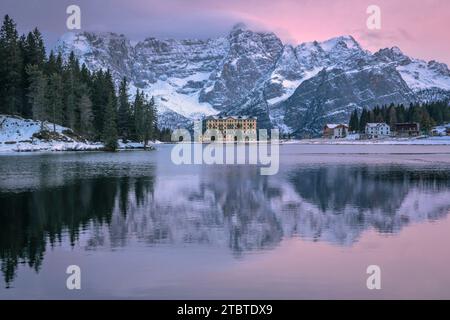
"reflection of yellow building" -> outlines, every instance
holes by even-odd
[[[203,137],[203,142],[220,141],[257,141],[257,117],[237,116],[208,116],[205,121],[205,130]]]

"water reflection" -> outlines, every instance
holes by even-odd
[[[136,241],[151,246],[166,244],[198,244],[227,246],[236,257],[248,251],[274,248],[286,237],[297,236],[315,241],[324,241],[337,245],[352,245],[364,231],[371,228],[383,233],[395,233],[408,223],[442,218],[450,211],[450,171],[423,167],[350,165],[311,165],[285,168],[279,175],[271,177],[259,175],[259,168],[245,166],[203,167],[200,171],[158,174],[155,168],[147,166],[145,174],[135,176],[104,174],[89,178],[74,175],[58,184],[48,182],[48,164],[42,164],[42,187],[33,190],[0,192],[0,255],[2,274],[7,285],[13,281],[19,263],[25,263],[39,272],[48,245],[57,246],[66,242],[75,248],[81,232],[88,237],[87,245],[80,250],[95,250],[101,247],[110,248],[130,246]]]
[[[439,219],[449,213],[450,205],[450,178],[448,170],[419,167],[393,166],[374,166],[360,165],[358,166],[324,166],[310,169],[298,168],[289,173],[288,180],[300,198],[292,201],[287,206],[291,217],[287,232],[316,240],[322,240],[342,245],[349,245],[356,241],[363,230],[373,228],[382,233],[395,233],[408,223]]]
[[[117,202],[120,208],[127,208],[128,192],[133,188],[136,203],[140,203],[151,191],[153,187],[153,180],[144,177],[132,178],[123,177],[117,178],[102,177],[88,180],[77,180],[60,187],[44,188],[40,190],[15,193],[0,193],[0,258],[2,274],[7,285],[12,281],[19,263],[25,263],[38,272],[49,243],[52,247],[68,240],[73,247],[79,238],[80,231],[88,229],[93,225],[111,225],[112,217]],[[122,213],[127,214],[126,209],[122,209]]]

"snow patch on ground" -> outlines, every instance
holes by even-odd
[[[20,117],[0,115],[0,152],[21,152],[44,151],[79,151],[102,150],[104,146],[101,142],[91,142],[72,134],[70,129],[57,125],[55,127],[56,135],[53,131],[53,124],[46,122],[44,124],[44,130],[48,131],[54,137],[51,139],[40,139],[33,135],[38,134],[41,130],[41,122],[29,119],[24,119]],[[130,142],[124,143],[119,139],[119,149],[141,149],[144,147],[143,143],[138,143]],[[148,146],[161,143],[160,141],[148,142]]]

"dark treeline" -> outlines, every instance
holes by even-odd
[[[138,141],[145,142],[159,138],[166,139],[170,134],[170,129],[158,130],[156,108],[153,98],[149,98],[142,92],[137,91],[134,101],[130,102],[127,79],[122,79],[117,94],[112,76],[109,70],[92,72],[88,70],[85,64],[81,65],[73,53],[66,59],[52,51],[47,56],[43,39],[41,34],[37,28],[25,35],[19,36],[14,21],[6,14],[0,32],[0,114],[16,115],[41,121],[42,125],[41,129],[45,131],[44,121],[68,127],[77,134],[95,141],[103,141],[107,149],[114,150],[117,146],[117,139],[121,138],[125,141]]]
[[[366,124],[376,122],[376,123],[383,122],[388,123],[393,129],[396,123],[414,122],[419,123],[422,131],[427,132],[434,126],[450,122],[450,107],[448,101],[441,101],[439,102],[416,104],[411,103],[407,108],[402,104],[396,105],[394,104],[381,106],[377,106],[371,110],[367,109],[363,109],[359,114],[358,110],[354,110],[351,115],[349,125],[349,130],[355,132],[364,132]]]

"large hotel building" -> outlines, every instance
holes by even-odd
[[[202,141],[204,142],[221,141],[229,142],[230,141],[242,142],[255,141],[257,140],[257,117],[239,116],[210,116],[205,119],[205,130]]]

